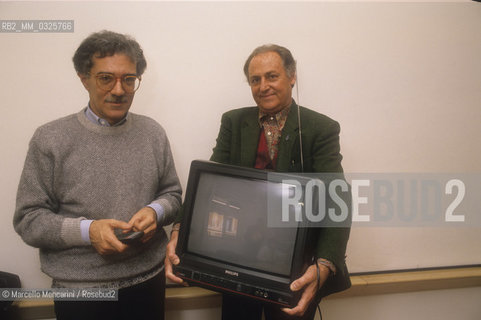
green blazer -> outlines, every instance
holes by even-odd
[[[258,120],[258,107],[248,107],[228,111],[222,116],[220,129],[210,161],[246,167],[254,167],[256,157],[258,141],[261,130]],[[304,172],[327,173],[337,172],[342,173],[339,137],[340,127],[338,123],[326,116],[306,108],[300,107]],[[350,231],[349,227],[337,228],[316,228],[317,242],[315,246],[316,256],[331,261],[336,267],[336,274],[328,278],[320,293],[321,297],[331,293],[344,290],[350,287],[351,283],[345,261],[345,253]],[[280,138],[276,170],[280,172],[302,172],[300,156],[298,115],[297,110],[298,106],[293,102]]]

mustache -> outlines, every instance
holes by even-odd
[[[110,103],[123,103],[127,102],[127,100],[125,96],[113,96],[106,99],[105,102]]]

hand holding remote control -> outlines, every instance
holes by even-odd
[[[140,242],[140,239],[143,237],[144,233],[143,231],[128,231],[130,232],[122,233],[124,232],[116,233],[118,240],[125,244],[129,245]]]

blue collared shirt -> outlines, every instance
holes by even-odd
[[[91,122],[101,126],[109,127],[111,126],[108,121],[96,115],[90,107],[90,103],[85,111],[86,116]],[[124,124],[127,120],[128,116],[128,112],[125,117],[122,120],[112,126],[120,126]]]

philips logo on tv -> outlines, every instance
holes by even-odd
[[[238,277],[239,276],[238,272],[236,272],[229,270],[225,270],[225,274],[228,274],[229,275]]]

